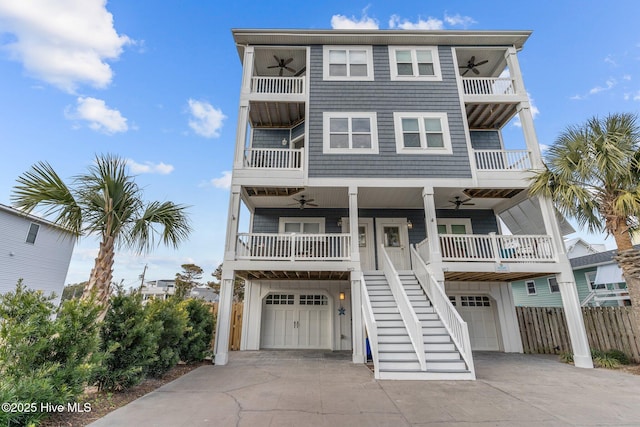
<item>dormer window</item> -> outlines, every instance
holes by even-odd
[[[353,46],[349,47],[341,46],[325,46],[323,51],[324,67],[324,80],[373,80],[373,74],[372,51],[371,46]]]
[[[391,80],[427,80],[438,81],[442,80],[437,47],[399,47],[389,47]]]

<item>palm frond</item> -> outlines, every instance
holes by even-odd
[[[14,206],[28,213],[39,207],[44,209],[45,217],[53,216],[51,221],[67,229],[79,237],[83,232],[83,211],[69,188],[47,162],[39,162],[17,179],[17,184],[14,188],[11,198]]]
[[[163,244],[172,247],[177,248],[180,243],[188,239],[191,229],[186,212],[187,207],[169,202],[159,202],[155,201],[148,204],[139,218],[135,221],[133,226],[130,231],[127,246],[134,248],[139,252],[147,252],[156,245],[156,238],[160,237]]]

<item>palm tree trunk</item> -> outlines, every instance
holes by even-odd
[[[618,253],[615,258],[623,273],[631,302],[631,306],[634,317],[636,334],[640,334],[640,250],[633,248],[630,235],[626,229],[613,234],[618,248]]]
[[[98,256],[95,260],[94,267],[91,272],[90,278],[83,292],[82,299],[88,299],[93,298],[95,302],[102,306],[101,311],[98,317],[99,321],[103,320],[108,308],[110,292],[110,285],[112,280],[114,257],[114,240],[113,236],[108,236],[100,244]]]

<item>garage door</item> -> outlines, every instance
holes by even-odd
[[[468,326],[472,350],[500,350],[495,313],[493,301],[487,296],[469,295],[462,295],[458,296],[449,296],[450,300]]]
[[[261,348],[270,349],[330,349],[330,322],[328,296],[320,294],[274,293],[267,295],[263,301],[261,335]]]

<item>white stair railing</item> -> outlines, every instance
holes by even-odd
[[[435,310],[461,355],[473,377],[475,380],[475,370],[474,366],[469,333],[467,324],[461,317],[442,288],[430,273],[427,266],[418,253],[414,245],[411,245],[411,260],[415,275],[430,301]]]
[[[377,323],[374,315],[372,306],[366,286],[365,278],[361,276],[361,287],[362,309],[363,316],[369,340],[369,344],[374,364],[374,378],[379,379],[378,334]]]
[[[389,285],[403,321],[405,325],[414,348],[422,371],[426,371],[426,360],[422,325],[415,312],[411,304],[397,272],[392,263],[382,243],[380,246],[382,257],[382,269]]]

